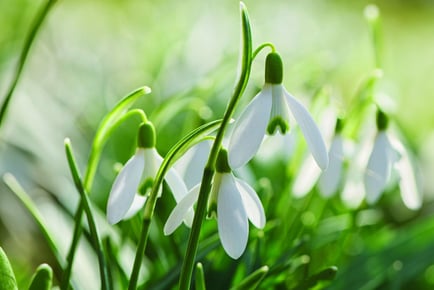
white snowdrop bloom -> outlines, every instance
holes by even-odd
[[[297,198],[301,198],[307,195],[312,189],[314,187],[323,171],[318,167],[312,155],[308,155],[304,160],[300,168],[297,172],[292,189],[292,194]],[[325,138],[327,144],[331,144],[330,143],[336,130],[337,122],[337,118],[335,110],[328,106],[321,114],[320,121],[320,129],[324,134]]]
[[[240,258],[245,249],[247,244],[249,229],[248,220],[250,220],[255,227],[262,229],[265,225],[265,215],[263,207],[254,189],[245,182],[235,177],[229,167],[227,160],[227,150],[221,150],[219,156],[217,164],[217,171],[214,176],[209,201],[208,215],[217,217],[218,230],[220,239],[223,247],[227,254],[234,259]],[[168,235],[178,228],[185,216],[193,207],[198,198],[200,188],[200,184],[192,189],[176,206],[170,215],[164,227],[164,233]]]
[[[377,125],[378,131],[365,173],[364,178],[366,194],[366,200],[368,204],[373,204],[378,201],[382,194],[388,186],[395,184],[394,182],[398,182],[402,200],[406,207],[413,210],[419,209],[422,204],[422,196],[419,189],[416,173],[409,154],[402,142],[393,134],[389,135],[386,131],[388,123],[388,118],[380,109],[377,113]]]
[[[202,175],[209,155],[212,144],[212,140],[205,140],[193,146],[182,155],[174,165],[174,167],[184,181],[188,189],[192,188],[196,185],[201,182]]]
[[[399,181],[399,186],[402,200],[406,207],[412,210],[418,210],[422,205],[422,195],[418,185],[418,179],[413,165],[411,156],[399,139],[396,138],[392,135],[390,139],[392,145],[397,152],[398,152],[399,158],[394,167],[398,175]]]
[[[374,144],[368,163],[364,176],[364,180],[366,195],[366,200],[368,204],[372,204],[376,203],[390,181],[394,159],[395,151],[391,145],[388,135],[383,129],[377,135],[375,139]]]
[[[233,168],[239,168],[251,160],[258,150],[266,132],[272,136],[278,129],[283,135],[289,130],[289,112],[291,112],[298,124],[305,138],[309,148],[315,160],[321,169],[325,169],[328,164],[328,157],[325,144],[320,132],[312,117],[303,105],[296,99],[286,91],[282,84],[283,74],[283,65],[279,54],[272,52],[266,57],[265,74],[265,83],[260,93],[249,103],[236,122],[231,137],[228,149],[229,153],[229,165]]]
[[[344,204],[349,208],[354,209],[359,207],[365,198],[364,179],[364,174],[370,155],[372,148],[372,139],[375,134],[375,130],[373,130],[368,126],[361,136],[365,136],[360,143],[352,143],[348,140],[347,145],[345,149],[349,149],[347,155],[350,161],[346,174],[346,178],[343,183],[343,187],[341,193],[341,198]]]
[[[343,138],[341,134],[337,134],[333,139],[329,152],[329,164],[327,170],[323,171],[319,179],[318,185],[320,193],[326,198],[333,196],[338,190],[342,180],[343,174],[344,152],[344,145]]]
[[[155,131],[153,125],[148,122],[140,126],[138,137],[138,147],[135,153],[126,163],[117,176],[110,191],[107,206],[107,219],[110,224],[115,224],[122,220],[133,216],[142,208],[146,200],[146,191],[152,187],[153,181],[162,162],[163,158],[160,156],[155,148]],[[187,193],[187,189],[183,181],[174,169],[170,169],[166,175],[165,179],[177,201],[181,200]],[[192,212],[186,219],[186,223],[191,224],[192,220]],[[141,196],[138,192],[142,192]]]

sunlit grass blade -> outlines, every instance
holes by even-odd
[[[53,254],[57,261],[59,267],[63,267],[65,264],[64,258],[60,255],[59,250],[52,235],[49,231],[45,223],[43,218],[38,209],[27,193],[12,174],[6,173],[3,177],[4,182],[9,188],[18,198],[31,215],[33,219],[36,223],[41,231],[51,250]]]
[[[16,290],[18,289],[16,279],[12,268],[8,258],[6,254],[0,246],[0,289]]]
[[[52,286],[53,272],[51,267],[47,264],[41,264],[36,270],[29,287],[29,290],[50,290]]]
[[[85,174],[83,183],[86,191],[90,191],[93,180],[99,160],[100,155],[105,142],[116,125],[118,125],[118,120],[122,118],[122,117],[138,98],[151,92],[151,88],[144,86],[132,92],[116,104],[113,108],[104,118],[101,122],[96,132],[92,145],[90,155],[88,160],[87,169]],[[141,116],[146,122],[146,116],[143,114]],[[139,113],[139,111],[135,111],[133,112]]]
[[[269,270],[269,266],[262,266],[248,276],[237,285],[231,288],[231,290],[251,290],[256,289],[267,274]]]
[[[196,265],[196,273],[195,278],[196,276],[195,283],[195,289],[198,290],[206,290],[205,277],[204,273],[203,266],[199,261]]]
[[[40,30],[44,21],[53,5],[58,1],[54,0],[48,0],[41,10],[41,12],[37,15],[35,20],[29,31],[29,33],[26,38],[18,62],[12,81],[1,106],[0,111],[0,129],[3,124],[9,105],[18,82],[25,64],[31,47],[37,34]]]
[[[104,254],[101,242],[96,225],[94,217],[92,212],[89,198],[85,191],[83,184],[81,180],[72,150],[71,144],[69,139],[65,139],[65,150],[68,162],[73,179],[76,187],[80,195],[81,199],[81,203],[83,207],[87,217],[92,240],[96,249],[98,258],[101,278],[101,285],[102,289],[111,289],[110,281],[108,275],[107,265]],[[75,221],[81,224],[81,220]]]
[[[132,110],[128,113],[127,111],[133,104],[140,97],[151,92],[151,88],[144,86],[134,91],[125,97],[115,105],[113,109],[109,112],[101,122],[96,132],[92,145],[83,181],[83,190],[90,193],[93,181],[104,145],[110,134],[123,120],[133,115],[139,115],[143,121],[146,121],[146,117],[142,110]],[[80,203],[75,214],[74,219],[76,222],[70,247],[67,257],[67,266],[64,272],[64,276],[61,283],[61,289],[66,289],[69,282],[75,254],[81,234],[81,219],[83,212],[82,202]]]

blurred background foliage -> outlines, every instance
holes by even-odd
[[[11,172],[30,195],[56,239],[61,253],[66,253],[73,228],[71,218],[78,200],[64,155],[63,138],[71,137],[79,164],[84,167],[95,130],[102,117],[123,96],[141,85],[149,85],[154,91],[137,103],[157,126],[157,146],[162,156],[181,137],[202,123],[221,116],[231,92],[237,71],[239,43],[239,1],[65,1],[55,3],[33,45],[0,134],[0,175]],[[207,282],[211,289],[227,289],[232,281],[240,281],[244,275],[265,264],[270,265],[270,278],[263,280],[263,287],[296,287],[309,276],[333,264],[339,268],[335,281],[327,286],[332,289],[432,289],[434,285],[434,221],[433,216],[434,130],[434,81],[434,0],[409,1],[386,0],[373,2],[382,10],[383,46],[382,54],[384,75],[378,86],[379,100],[403,131],[410,147],[419,158],[419,166],[423,179],[424,205],[418,212],[410,212],[400,203],[397,190],[393,190],[374,207],[351,211],[345,208],[337,198],[325,202],[315,190],[303,200],[291,197],[288,159],[279,159],[267,162],[253,162],[249,172],[250,182],[258,191],[265,206],[268,222],[265,232],[254,230],[246,254],[238,261],[232,261],[225,255],[217,241],[215,222],[207,222],[203,232],[204,244],[202,253]],[[246,0],[251,19],[254,47],[266,41],[273,42],[282,56],[285,68],[285,86],[297,97],[309,99],[322,87],[329,87],[333,105],[345,112],[361,82],[374,68],[372,44],[363,11],[368,1],[286,1],[282,0],[260,1]],[[0,186],[0,244],[8,255],[21,287],[25,287],[36,266],[46,261],[54,266],[52,254],[32,218],[3,182]],[[0,97],[5,96],[26,35],[37,13],[45,2],[38,0],[0,0]],[[176,276],[186,243],[187,228],[179,229],[173,236],[164,237],[161,228],[175,202],[164,197],[157,205],[158,212],[147,251],[148,263],[143,275],[155,289],[170,288]],[[131,120],[118,129],[105,148],[92,191],[92,198],[102,220],[109,189],[116,174],[114,166],[117,162],[124,163],[134,150],[137,120]],[[84,241],[74,271],[79,289],[98,289],[97,264],[88,242]],[[263,53],[253,63],[251,80],[241,104],[246,104],[263,83]],[[138,218],[102,232],[116,231],[122,239],[136,241],[141,223]],[[126,264],[131,263],[134,247],[129,247],[123,255]]]

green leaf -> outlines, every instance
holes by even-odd
[[[97,166],[102,149],[103,146],[113,130],[120,122],[126,114],[127,111],[139,97],[151,93],[151,88],[144,86],[134,91],[125,97],[115,105],[113,109],[107,114],[101,122],[97,130],[93,141],[86,171],[83,182],[85,190],[89,192],[96,172]],[[132,110],[132,113],[137,114],[141,114],[143,121],[146,121],[146,117],[141,110]]]
[[[196,276],[195,283],[195,289],[198,290],[206,290],[206,288],[204,272],[202,264],[199,261],[196,265],[196,273],[195,278]]]
[[[256,289],[260,283],[267,274],[269,270],[269,266],[262,266],[262,267],[256,270],[237,285],[234,287],[230,289],[232,290],[251,290]]]
[[[52,286],[53,272],[51,268],[48,264],[41,264],[36,270],[35,274],[33,275],[31,283],[29,287],[29,290],[47,290],[51,289]]]
[[[0,290],[13,290],[18,289],[14,273],[13,272],[12,268],[8,259],[7,256],[1,247],[0,248]]]
[[[66,264],[65,263],[64,259],[60,253],[52,234],[49,232],[48,228],[45,223],[42,216],[34,203],[13,175],[9,173],[5,173],[3,176],[3,180],[9,188],[18,198],[24,206],[29,212],[41,231],[51,250],[54,255],[55,256],[60,267]]]

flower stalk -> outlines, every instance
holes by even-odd
[[[240,3],[241,9],[242,33],[243,40],[241,70],[240,76],[232,96],[224,114],[222,123],[217,133],[216,138],[211,149],[207,163],[204,169],[196,210],[185,256],[181,270],[179,285],[179,290],[186,290],[190,289],[191,279],[195,262],[197,251],[201,227],[206,214],[208,198],[211,190],[211,185],[215,170],[215,166],[225,132],[238,102],[247,84],[250,74],[252,55],[252,43],[250,23],[248,14],[245,6],[242,2]]]

